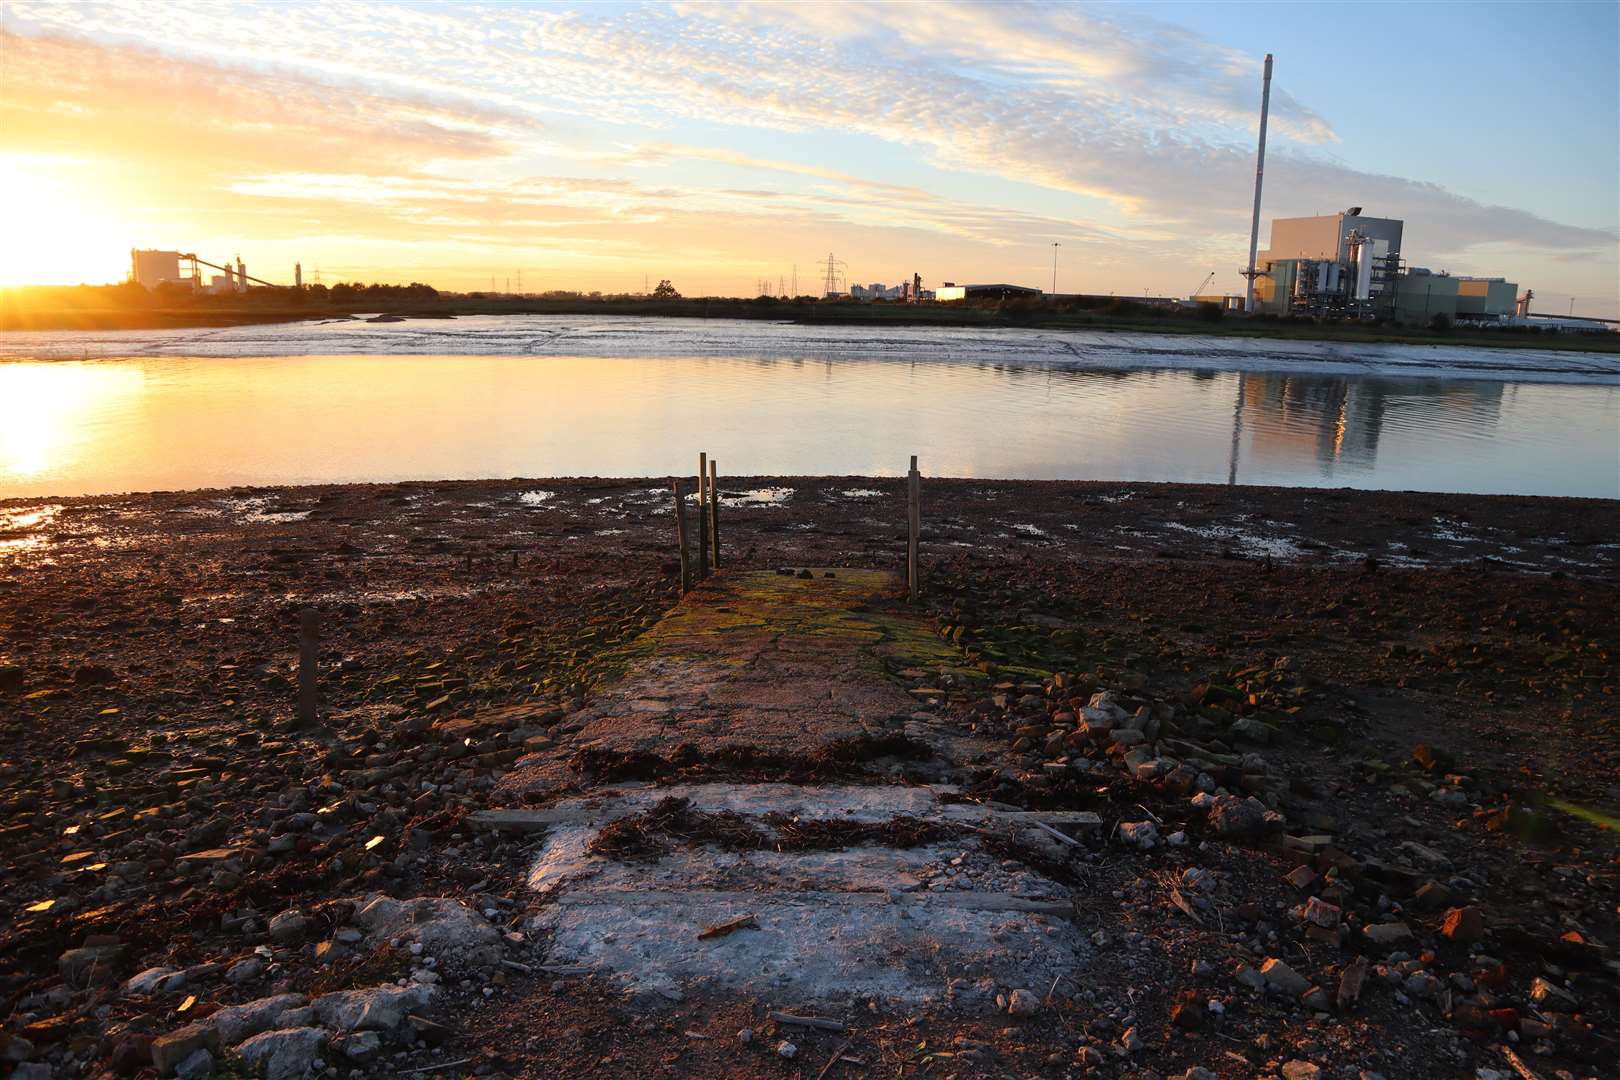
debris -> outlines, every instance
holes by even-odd
[[[768,1013],[770,1019],[783,1024],[810,1027],[828,1031],[841,1032],[846,1031],[846,1025],[839,1021],[819,1017],[798,1015],[777,1011],[772,1011]]]
[[[745,927],[751,927],[758,928],[758,924],[753,914],[747,914],[719,924],[712,925],[700,931],[698,935],[698,939],[708,939],[728,935]]]

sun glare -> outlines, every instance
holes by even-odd
[[[122,280],[127,271],[128,245],[122,242],[124,230],[108,216],[99,202],[68,174],[70,170],[54,163],[0,154],[0,197],[3,201],[6,242],[0,246],[0,287],[30,284],[103,284]]]

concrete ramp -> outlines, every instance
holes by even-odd
[[[721,576],[693,593],[630,647],[601,659],[611,677],[564,725],[558,743],[522,762],[504,784],[522,807],[474,815],[477,825],[544,835],[528,882],[540,900],[530,926],[549,939],[549,964],[586,969],[634,993],[674,998],[707,990],[750,994],[780,1004],[868,999],[980,1010],[1009,988],[1046,988],[1083,970],[1090,950],[1062,873],[1051,874],[1074,850],[1052,827],[1082,837],[1099,823],[1088,814],[1024,814],[963,803],[949,782],[963,760],[987,749],[942,715],[926,713],[893,673],[904,669],[971,681],[984,677],[901,603],[893,574],[837,570],[790,576],[765,571]],[[941,782],[916,783],[919,769]],[[758,783],[762,771],[785,782]]]

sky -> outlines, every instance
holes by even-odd
[[[446,4],[143,2],[0,1],[0,187],[4,191],[0,284],[102,282],[126,276],[130,247],[178,248],[217,262],[240,255],[252,275],[287,283],[299,261],[308,280],[426,281],[441,288],[633,291],[667,277],[686,295],[755,295],[762,279],[819,293],[830,253],[848,283],[1005,281],[1047,288],[1068,292],[1187,295],[1214,273],[1205,291],[1243,291],[1263,55],[1276,54],[1260,247],[1273,218],[1357,207],[1406,221],[1403,253],[1411,265],[1511,279],[1537,292],[1536,310],[1620,317],[1620,4],[1297,4],[755,3]]]

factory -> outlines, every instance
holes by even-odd
[[[132,249],[130,281],[150,289],[166,286],[188,288],[194,291],[215,293],[244,292],[252,285],[274,288],[286,287],[247,275],[244,261],[238,255],[234,264],[228,259],[221,265],[199,258],[196,254],[162,250]],[[294,288],[302,289],[301,264],[294,264]],[[201,278],[203,266],[223,273],[212,275],[206,286]]]
[[[1408,267],[1402,256],[1403,220],[1366,216],[1359,206],[1340,213],[1310,217],[1273,219],[1270,247],[1256,257],[1254,288],[1256,312],[1276,315],[1386,320],[1406,324],[1429,324],[1442,317],[1446,322],[1502,323],[1512,321],[1519,307],[1516,284],[1503,279],[1457,276],[1421,267]]]

